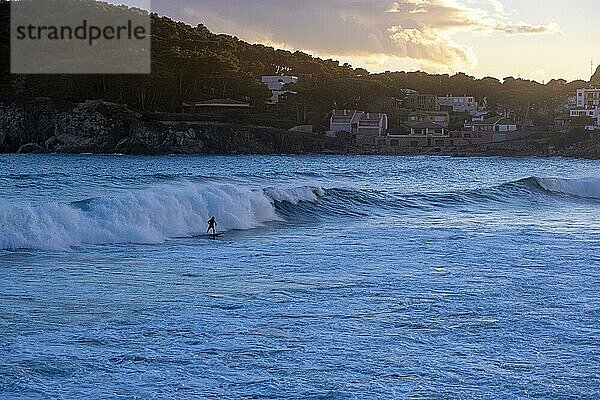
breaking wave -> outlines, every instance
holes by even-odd
[[[292,203],[303,201],[316,201],[321,189],[309,187],[258,190],[226,184],[196,184],[188,183],[175,186],[165,185],[143,190],[125,192],[115,196],[89,199],[69,204],[51,203],[42,205],[20,204],[10,204],[0,209],[0,249],[28,248],[33,249],[66,249],[87,244],[130,243],[160,243],[169,238],[189,236],[202,233],[206,226],[206,220],[214,215],[218,222],[218,229],[223,231],[252,229],[269,222],[282,220],[274,206],[275,202],[286,201]]]
[[[531,178],[541,187],[546,191],[561,194],[585,198],[600,199],[600,178],[597,177],[593,178],[570,179],[552,178]]]
[[[530,177],[494,187],[450,192],[422,193],[407,193],[345,188],[324,188],[317,186],[252,188],[231,184],[207,183],[183,183],[176,185],[161,185],[146,189],[123,192],[117,195],[88,199],[70,204],[56,203],[37,205],[22,203],[5,205],[0,211],[0,249],[65,249],[91,244],[128,243],[160,243],[170,238],[189,237],[203,232],[208,218],[214,214],[219,224],[218,229],[224,231],[253,229],[275,221],[290,223],[343,216],[356,217],[384,214],[390,209],[404,212],[464,209],[465,204],[476,209],[486,204],[505,203],[515,204],[524,198],[543,201],[549,196],[600,199],[600,178],[568,179]]]

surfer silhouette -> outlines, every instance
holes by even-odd
[[[216,230],[215,228],[217,224],[217,223],[214,216],[213,216],[207,221],[208,227],[206,232],[209,233],[210,229],[213,232],[211,233],[216,234]]]

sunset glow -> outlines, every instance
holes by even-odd
[[[285,0],[276,2],[263,0],[250,2],[243,0],[216,1],[208,0],[184,0],[166,1],[158,0],[153,3],[154,11],[194,25],[202,23],[213,31],[235,35],[248,42],[269,44],[291,50],[302,50],[321,57],[338,59],[375,72],[402,70],[419,70],[448,73],[463,72],[479,77],[492,76],[500,78],[511,76],[546,81],[553,78],[576,79],[589,79],[591,63],[600,61],[600,56],[593,61],[595,39],[600,29],[591,19],[600,6],[593,0],[576,0],[568,4],[552,0],[543,1],[491,0],[368,0],[354,1],[332,0],[324,1],[308,0],[301,3]]]

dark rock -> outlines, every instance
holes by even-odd
[[[117,145],[129,136],[131,125],[137,122],[139,115],[129,110],[124,106],[112,103],[98,102],[89,102],[79,105],[57,116],[55,134],[56,141],[54,145],[57,152],[78,153],[86,152],[95,153],[111,153],[115,152]]]
[[[76,104],[53,101],[48,99],[38,99],[24,104],[0,104],[0,152],[46,152],[85,153],[160,154],[245,154],[320,153],[325,152],[375,154],[423,154],[527,156],[558,156],[600,158],[600,133],[567,134],[554,139],[550,137],[540,140],[521,139],[509,142],[441,149],[429,148],[386,148],[378,145],[360,146],[352,144],[350,136],[328,139],[312,134],[288,131],[279,128],[219,122],[167,121],[145,120],[142,115],[122,105],[99,101]]]
[[[55,103],[47,99],[37,99],[36,101],[24,104],[0,104],[0,151],[9,152],[16,152],[24,145],[34,143],[50,152],[83,153],[169,154],[218,153],[316,153],[322,151],[322,139],[316,135],[293,133],[277,128],[210,122],[199,123],[144,121],[142,115],[122,105],[99,101],[91,101],[80,104]]]
[[[46,149],[36,143],[27,143],[29,144],[22,145],[17,151],[17,153],[22,154],[44,153],[47,153]]]
[[[54,123],[57,112],[55,104],[45,99],[40,99],[23,105],[8,105],[0,104],[0,136],[4,136],[4,140],[0,140],[0,150],[4,151],[15,152],[24,144],[31,143],[42,143],[52,135],[54,130]]]
[[[45,141],[44,146],[49,152],[51,152],[55,151],[55,150],[58,145],[58,139],[54,136],[51,137]]]

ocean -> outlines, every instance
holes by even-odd
[[[0,155],[0,399],[190,399],[194,398],[423,399],[595,399],[600,398],[600,161],[554,158],[473,158],[356,156],[166,156]],[[203,236],[208,218],[214,215],[224,236],[216,239]]]

